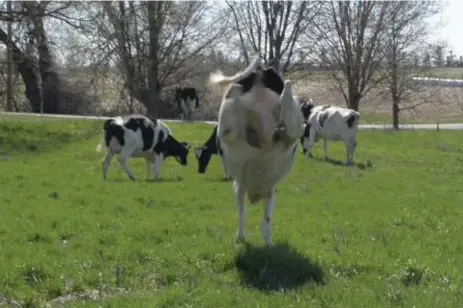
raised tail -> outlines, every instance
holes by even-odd
[[[262,64],[257,56],[244,71],[239,72],[232,76],[227,76],[222,73],[223,72],[219,70],[213,73],[211,73],[208,82],[208,84],[214,88],[217,87],[224,87],[241,79],[248,76],[249,75],[255,71]]]

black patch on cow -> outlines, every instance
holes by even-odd
[[[247,76],[237,81],[236,84],[237,84],[241,85],[243,89],[243,93],[249,92],[254,84],[257,75],[255,74],[257,73],[252,73]]]
[[[315,106],[313,103],[305,102],[302,105],[301,109],[303,114],[304,119],[307,121],[310,115],[312,110]]]
[[[277,72],[273,67],[269,67],[265,69],[259,67],[256,69],[262,72],[262,82],[265,87],[273,91],[279,95],[283,92],[284,87],[284,83],[282,79]],[[243,93],[249,92],[254,84],[256,80],[257,75],[256,73],[252,73],[247,76],[235,82],[243,87]]]
[[[213,130],[213,131],[211,135],[205,143],[200,149],[202,150],[200,155],[201,156],[197,157],[198,161],[198,173],[205,173],[206,170],[212,156],[212,155],[217,154],[222,155],[222,151],[220,148],[220,142],[217,136],[217,125],[216,125]]]
[[[279,95],[281,95],[283,91],[284,87],[284,83],[282,79],[275,69],[272,67],[268,67],[267,69],[263,70],[263,72],[262,81],[265,87],[275,92]]]
[[[108,147],[110,141],[113,137],[117,139],[120,145],[120,146],[124,146],[125,142],[124,137],[124,129],[119,125],[115,123],[113,119],[111,119],[104,122],[104,129],[105,133],[104,138],[106,147]]]
[[[348,128],[352,128],[352,127],[354,123],[357,118],[357,115],[353,113],[352,113],[347,117],[346,121]]]
[[[134,131],[135,132],[139,129],[140,129],[142,137],[143,143],[143,151],[147,151],[153,147],[154,135],[154,122],[152,126],[145,126],[145,122],[146,123],[152,122],[150,119],[144,116],[130,116],[126,122],[124,124],[125,127]]]
[[[306,124],[306,126],[304,130],[303,136],[301,136],[300,140],[302,147],[303,145],[304,138],[309,138],[310,136],[310,132],[311,124],[307,123],[309,124]]]
[[[109,126],[114,120],[115,119],[109,119],[105,121],[104,122],[103,129],[106,130],[107,130],[107,129]]]
[[[326,120],[328,116],[328,113],[322,113],[319,118],[319,123],[322,128],[323,128],[324,123]]]

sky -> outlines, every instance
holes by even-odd
[[[462,14],[463,10],[463,0],[444,0],[440,3],[444,6],[440,15],[433,18],[432,22],[436,22],[437,24],[435,37],[442,39],[447,41],[448,46],[448,50],[452,50],[454,54],[458,56],[463,55],[463,18]]]

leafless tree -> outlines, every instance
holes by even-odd
[[[56,18],[71,23],[72,19],[65,14],[67,9],[76,4],[69,2],[56,2],[44,1],[40,2],[18,1],[11,4],[14,4],[11,10],[5,10],[5,5],[1,8],[0,21],[13,22],[16,24],[15,34],[10,39],[7,34],[3,29],[3,23],[0,27],[0,41],[7,45],[11,45],[12,55],[12,60],[22,77],[26,88],[25,95],[29,101],[32,111],[35,112],[43,111],[47,113],[54,113],[66,111],[65,104],[61,98],[69,97],[73,97],[76,105],[81,105],[85,93],[75,92],[72,94],[66,93],[75,90],[59,77],[54,64],[54,57],[51,46],[51,42],[48,38],[45,30],[44,21],[45,18]]]
[[[323,8],[314,23],[315,31],[312,42],[317,46],[321,54],[325,55],[325,66],[340,68],[331,71],[334,79],[345,100],[348,107],[357,110],[363,96],[380,83],[383,77],[377,73],[381,66],[380,58],[385,26],[385,19],[387,10],[391,3],[390,1],[332,1],[323,3]]]
[[[297,48],[301,46],[299,39],[302,33],[306,32],[316,12],[316,8],[319,4],[318,2],[304,1],[249,1],[245,2],[227,1],[227,4],[232,14],[234,22],[234,30],[236,31],[239,41],[240,51],[248,65],[253,53],[263,59],[266,63],[284,72],[288,71],[292,64],[291,62]]]
[[[411,110],[421,105],[429,102],[430,93],[412,80],[413,75],[421,75],[430,68],[424,66],[420,68],[413,65],[411,56],[426,48],[427,37],[429,33],[429,25],[428,18],[439,12],[439,3],[430,1],[399,1],[390,3],[386,19],[387,24],[385,40],[384,57],[386,60],[386,67],[384,71],[392,100],[392,109],[393,127],[399,130],[399,113],[403,110]]]
[[[184,2],[165,1],[151,2],[137,2],[121,1],[117,2],[101,2],[104,14],[97,22],[99,34],[104,44],[114,51],[114,57],[124,79],[124,83],[131,95],[145,105],[150,115],[157,117],[162,106],[161,91],[163,87],[170,85],[189,78],[196,72],[193,68],[200,65],[205,59],[202,52],[220,37],[226,24],[226,19],[224,15],[216,16],[208,3],[196,1]]]

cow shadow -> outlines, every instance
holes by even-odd
[[[313,156],[308,159],[311,159],[322,162],[328,163],[335,166],[352,167],[362,170],[366,169],[367,168],[372,168],[372,165],[370,161],[367,162],[367,164],[361,163],[355,163],[355,162],[351,165],[347,165],[345,161],[337,160],[330,158],[322,158]]]
[[[218,178],[206,178],[205,181],[219,183],[233,183],[233,180],[231,179],[226,179],[222,177]]]
[[[136,179],[133,181],[127,178],[112,178],[114,179],[109,178],[103,181],[109,182],[120,183],[124,182],[131,183],[138,183],[142,182],[153,183],[166,183],[179,182],[183,181],[183,177],[174,177],[164,178],[162,176],[159,180],[153,179],[148,179],[144,178]]]
[[[242,283],[245,287],[257,289],[265,292],[287,290],[295,289],[305,284],[310,283],[318,285],[322,285],[326,284],[324,272],[320,266],[291,247],[287,242],[282,243],[277,243],[269,247],[257,247],[247,243],[245,247],[236,257],[236,266]]]

